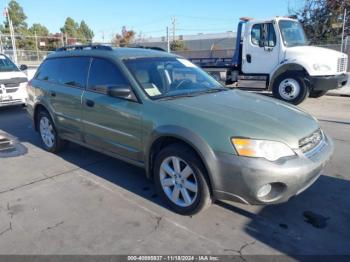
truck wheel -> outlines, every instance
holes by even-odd
[[[311,91],[309,97],[312,98],[318,98],[324,96],[327,92],[327,90],[320,90],[318,91],[314,90],[316,91]]]
[[[309,95],[309,89],[306,84],[302,76],[295,73],[288,73],[288,72],[279,76],[274,83],[273,88],[273,96],[278,99],[297,105],[304,101]]]
[[[42,141],[44,146],[46,150],[52,153],[56,153],[62,150],[65,145],[66,145],[66,141],[60,139],[57,133],[56,129],[52,120],[49,114],[45,111],[41,111],[38,116],[37,123],[37,124]]]
[[[165,202],[173,211],[182,215],[193,215],[209,207],[211,203],[211,197],[209,187],[205,176],[206,172],[200,160],[196,156],[190,148],[177,144],[173,144],[163,149],[156,157],[154,172],[154,178],[156,187],[159,194]]]

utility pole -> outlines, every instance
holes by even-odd
[[[2,39],[2,35],[0,31],[0,53],[3,53],[4,51]]]
[[[345,30],[346,18],[347,10],[345,7],[343,20],[342,35],[341,48],[341,52],[343,52],[344,38]]]
[[[66,46],[65,45],[63,32],[61,35],[61,39],[62,47]]]
[[[12,45],[13,55],[13,57],[15,64],[18,64],[17,57],[16,43],[15,39],[15,35],[13,26],[12,21],[9,14],[8,9],[6,6],[5,11],[5,15],[7,18],[10,32]]]
[[[176,18],[175,15],[172,19],[172,26],[173,40],[174,42],[176,39]]]
[[[34,31],[35,37],[35,43],[37,58],[38,63],[40,60],[39,55],[38,40],[36,31]]]
[[[167,47],[167,51],[169,54],[171,50],[170,49],[170,40],[169,31],[169,27],[166,27],[166,35]]]

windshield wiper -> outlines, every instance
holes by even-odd
[[[160,97],[159,96],[158,100],[171,100],[180,98],[189,97],[193,97],[197,95],[199,93],[194,93],[192,94],[186,94],[176,95],[172,95]]]

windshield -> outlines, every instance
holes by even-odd
[[[162,57],[158,58],[147,58],[131,59],[123,61],[125,64],[147,94],[149,96],[153,99],[168,97],[195,96],[202,93],[213,92],[217,92],[227,90],[221,84],[216,81],[206,73],[190,62],[186,59],[167,57]]]
[[[3,55],[0,55],[0,72],[4,72],[19,71],[19,69],[17,67],[10,59]]]
[[[295,21],[285,20],[281,20],[280,22],[279,20],[279,25],[283,40],[284,45],[288,47],[309,45],[304,31],[301,24],[299,22]]]

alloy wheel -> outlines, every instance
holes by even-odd
[[[198,196],[199,189],[197,180],[193,170],[184,160],[176,156],[172,156],[165,159],[162,163],[160,167],[160,182],[163,190],[167,197],[175,204],[181,207],[188,207],[192,205],[195,201]]]

